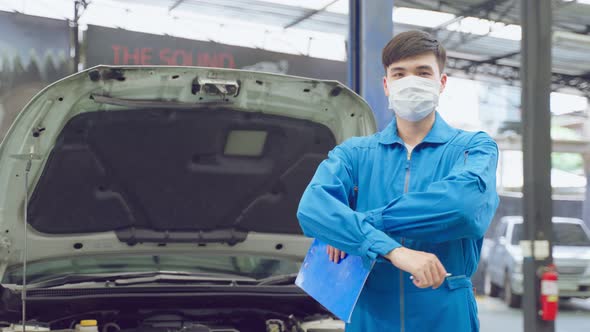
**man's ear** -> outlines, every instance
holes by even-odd
[[[442,93],[444,90],[446,86],[447,81],[447,77],[448,78],[446,74],[442,74],[441,77],[440,83],[441,83],[440,93]]]
[[[387,79],[385,75],[383,78],[383,83],[384,93],[386,97],[389,97],[389,90],[387,84]]]

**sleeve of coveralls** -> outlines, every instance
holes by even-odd
[[[477,133],[469,144],[464,153],[456,162],[448,176],[439,181],[433,183],[423,192],[411,192],[398,197],[390,202],[384,209],[375,210],[369,220],[376,228],[389,232],[393,235],[434,242],[442,242],[464,238],[479,238],[483,236],[490,223],[499,201],[496,191],[496,171],[498,155],[498,149],[496,144],[486,133]]]
[[[344,143],[334,149],[329,153],[328,158],[321,163],[310,183],[304,192],[299,205],[297,216],[303,231],[306,236],[314,237],[327,244],[353,255],[360,256],[364,259],[376,259],[378,254],[383,256],[401,245],[384,233],[365,221],[369,214],[354,211],[349,206],[349,197],[353,190],[351,167],[350,150]]]

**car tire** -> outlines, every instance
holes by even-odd
[[[504,292],[504,301],[509,307],[514,308],[520,308],[522,303],[522,295],[514,294],[512,288],[510,274],[511,273],[507,272],[505,273]]]
[[[488,271],[486,270],[484,274],[484,291],[487,296],[494,297],[499,297],[499,296],[501,292],[501,288],[495,284],[491,281],[491,276],[490,276]]]

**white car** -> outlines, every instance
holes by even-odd
[[[108,331],[342,331],[345,326],[293,283],[311,241],[303,236],[295,215],[300,196],[328,151],[348,137],[372,134],[376,129],[372,112],[364,100],[339,82],[235,70],[191,67],[122,67],[98,66],[56,82],[35,96],[20,114],[0,146],[0,316],[8,325],[3,331],[19,330],[24,308],[28,330],[43,331],[54,330],[73,331],[83,319],[85,327]]]
[[[489,243],[486,263],[484,287],[488,295],[495,297],[503,294],[505,302],[512,307],[521,307],[523,291],[523,257],[520,242],[523,238],[524,227],[522,216],[508,216],[502,218],[495,229]],[[574,297],[586,298],[590,296],[590,233],[581,219],[554,217],[553,222],[554,241],[553,246],[553,258],[559,274],[558,280],[559,296],[563,299]]]

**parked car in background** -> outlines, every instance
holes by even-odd
[[[524,236],[523,218],[519,216],[506,216],[501,219],[492,233],[492,237],[486,240],[486,259],[484,283],[485,292],[490,296],[495,297],[502,295],[505,302],[511,307],[521,307],[523,291],[523,257],[520,242]],[[554,236],[553,249],[553,258],[559,274],[558,286],[560,298],[565,299],[576,297],[586,298],[590,296],[590,233],[581,219],[553,217],[553,232]]]

